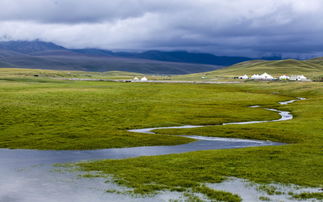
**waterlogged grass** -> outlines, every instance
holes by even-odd
[[[209,199],[213,199],[217,201],[225,201],[236,202],[240,202],[241,200],[241,198],[237,195],[230,193],[222,191],[218,191],[207,187],[202,185],[194,188],[193,191],[196,192],[203,194],[209,198]]]
[[[323,187],[322,181],[323,177],[323,146],[322,141],[323,131],[322,127],[323,123],[323,90],[321,84],[306,83],[289,85],[283,84],[255,84],[240,85],[235,89],[241,92],[246,92],[273,96],[282,95],[294,97],[305,97],[309,99],[284,106],[267,102],[260,103],[261,98],[253,103],[290,111],[295,115],[294,119],[289,121],[235,126],[212,126],[205,128],[186,129],[158,130],[158,134],[174,134],[179,135],[186,134],[199,135],[273,140],[282,142],[291,143],[286,145],[224,150],[202,151],[179,154],[118,160],[106,160],[78,164],[83,171],[97,171],[113,176],[117,183],[134,189],[134,192],[143,193],[166,189],[170,190],[182,188],[186,190],[192,187],[197,187],[205,183],[219,183],[228,176],[246,179],[259,183],[271,183],[294,184],[304,186]],[[247,109],[252,110],[265,111],[261,109]],[[269,189],[268,192],[276,192]]]
[[[323,200],[323,193],[321,192],[316,192],[312,193],[307,193],[295,194],[292,196],[293,198],[298,200],[311,199]]]

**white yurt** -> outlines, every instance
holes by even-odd
[[[306,81],[308,79],[303,75],[299,75],[298,77],[297,75],[297,80],[302,81]]]
[[[260,79],[265,80],[273,80],[274,79],[273,76],[270,75],[266,73],[264,73],[260,75]]]
[[[147,81],[149,80],[145,77],[141,78],[141,81]]]
[[[298,76],[294,75],[292,75],[289,80],[296,81],[297,80]]]
[[[251,76],[251,79],[257,80],[260,79],[260,75],[259,74],[255,74]]]
[[[291,78],[289,76],[283,75],[279,77],[279,80],[289,80]]]

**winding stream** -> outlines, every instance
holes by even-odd
[[[150,156],[180,153],[194,151],[218,149],[226,149],[275,145],[281,145],[282,143],[267,141],[252,140],[229,138],[224,138],[197,136],[183,136],[197,140],[187,144],[171,146],[156,146],[110,149],[91,150],[79,151],[52,151],[12,149],[0,149],[0,202],[28,202],[59,201],[63,202],[76,201],[84,202],[91,201],[98,201],[117,200],[113,194],[106,194],[102,195],[106,189],[106,183],[92,179],[74,179],[73,174],[64,174],[50,171],[53,169],[52,165],[56,163],[77,162],[87,160],[110,159],[122,159],[143,156]],[[253,121],[243,122],[223,123],[223,125],[244,124],[251,124],[269,122],[284,121],[293,119],[293,115],[287,111],[282,111],[275,109],[263,108],[280,114],[281,118],[277,120],[263,121]],[[178,129],[204,127],[199,125],[186,125],[184,126],[164,127],[139,129],[129,130],[130,132],[154,134],[153,130],[160,129]],[[289,104],[299,100],[303,100],[305,98],[299,98],[295,100],[280,102],[281,105]],[[118,198],[118,201],[129,201],[129,198]],[[259,108],[261,106],[250,106]],[[76,183],[72,179],[78,181]],[[100,188],[97,188],[99,184]],[[144,201],[143,199],[138,201]]]

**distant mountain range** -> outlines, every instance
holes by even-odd
[[[111,71],[115,70],[154,74],[183,74],[210,71],[242,62],[252,60],[252,58],[242,57],[217,56],[205,53],[194,53],[183,51],[162,51],[154,50],[137,53],[131,52],[114,52],[109,50],[95,49],[69,49],[50,42],[37,41],[12,41],[0,42],[0,67],[35,68],[44,69],[67,70],[100,71]],[[276,58],[267,58],[270,59],[278,59]]]

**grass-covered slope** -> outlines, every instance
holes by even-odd
[[[225,69],[219,70],[219,73],[224,73],[233,75],[237,72],[249,74],[260,74],[266,72],[274,75],[287,74],[305,74],[309,76],[314,76],[316,72],[317,73],[319,72],[323,72],[323,65],[318,63],[314,60],[308,61],[304,61],[289,59],[289,60],[267,61],[263,61],[245,62],[237,64]]]
[[[269,61],[261,60],[256,60],[248,61],[236,64],[232,66],[209,72],[184,75],[178,76],[173,78],[182,79],[198,80],[203,77],[207,77],[207,79],[226,78],[230,78],[246,74],[250,76],[254,74],[261,74],[265,72],[277,77],[284,74],[291,75],[298,75],[302,74],[310,78],[317,78],[323,75],[323,62],[322,58],[317,58],[315,59],[307,60],[301,61],[303,60],[296,60],[292,59],[284,60]]]

